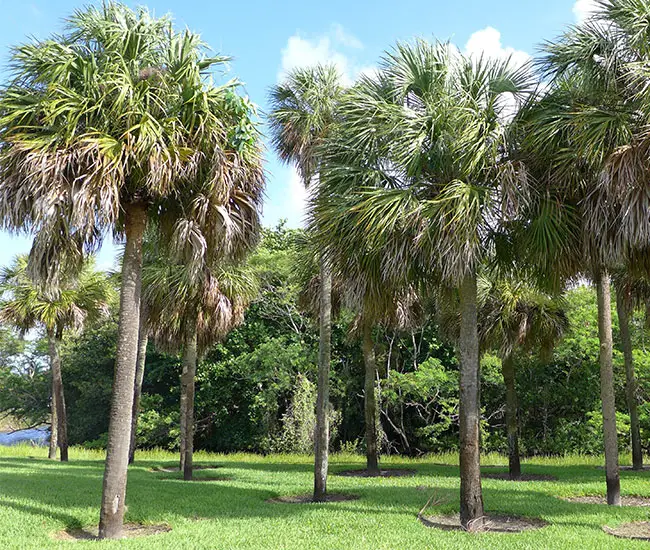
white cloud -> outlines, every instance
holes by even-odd
[[[589,19],[598,9],[598,4],[596,0],[576,0],[572,10],[577,22],[582,23]]]
[[[471,57],[478,58],[482,56],[492,59],[505,60],[510,59],[510,66],[518,67],[530,61],[531,57],[527,52],[510,47],[503,47],[501,39],[501,33],[497,29],[488,26],[484,29],[474,32],[470,37],[465,46],[465,54]],[[503,95],[503,100],[501,112],[501,118],[506,121],[512,119],[518,110],[518,102],[514,95],[509,93]]]
[[[330,63],[335,65],[341,73],[344,85],[350,85],[358,77],[362,70],[369,70],[369,67],[361,67],[354,58],[357,51],[363,49],[363,45],[359,39],[348,32],[339,24],[333,24],[328,32],[319,35],[315,37],[305,37],[298,33],[291,36],[282,50],[281,67],[277,77],[279,81],[290,70],[309,66],[321,63]]]
[[[521,65],[529,61],[531,57],[527,52],[510,47],[503,47],[501,40],[501,32],[494,28],[489,26],[484,29],[474,32],[470,37],[465,46],[465,54],[474,57],[486,56],[490,58],[501,59],[505,59],[510,58],[514,65]]]

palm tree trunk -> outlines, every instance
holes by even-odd
[[[57,455],[58,441],[58,417],[56,407],[56,401],[54,397],[54,391],[52,387],[51,408],[51,413],[50,436],[48,458],[54,460],[55,460]]]
[[[372,336],[372,325],[368,322],[363,322],[363,337],[362,348],[365,368],[364,403],[367,470],[369,475],[376,476],[380,474],[378,463],[378,455],[377,440],[378,436],[377,415],[377,407],[375,387],[376,365],[375,351]]]
[[[129,465],[134,462],[136,446],[136,440],[138,419],[140,410],[140,403],[146,360],[146,353],[148,342],[148,315],[146,306],[141,299],[140,322],[139,329],[138,348],[134,389],[134,398],[132,410],[131,429],[131,435],[129,453]]]
[[[502,361],[502,372],[506,389],[506,421],[509,457],[509,476],[511,480],[519,480],[521,477],[521,469],[518,440],[517,401],[514,360],[512,354],[508,354]]]
[[[187,325],[183,357],[183,370],[181,378],[181,395],[185,397],[181,401],[184,406],[181,410],[182,423],[184,431],[181,435],[182,441],[184,441],[182,448],[183,456],[181,461],[184,480],[191,481],[193,476],[193,448],[194,426],[194,407],[195,381],[197,362],[197,339],[196,322],[192,322],[188,321]]]
[[[116,359],[110,414],[107,449],[100,516],[99,538],[121,538],[125,509],[125,501],[135,377],[138,347],[142,267],[142,244],[146,221],[147,209],[143,203],[131,203],[126,205],[124,230],[126,237],[123,263]]]
[[[314,488],[313,501],[321,501],[325,499],[327,487],[329,436],[328,410],[329,404],[329,382],[331,355],[331,293],[332,277],[330,268],[324,257],[321,257],[320,274],[321,281],[320,290],[320,329],[316,417],[315,450]]]
[[[606,269],[601,269],[596,280],[598,307],[598,320],[600,347],[600,368],[603,423],[607,492],[607,501],[609,505],[621,505],[616,417],[613,364],[613,353],[611,307],[610,284],[610,278]]]
[[[62,336],[60,331],[52,329],[48,331],[48,347],[50,358],[50,364],[52,376],[52,388],[53,400],[55,406],[57,421],[57,445],[60,450],[60,459],[63,463],[68,461],[67,417],[61,368],[60,347]]]
[[[626,397],[630,418],[630,426],[632,450],[633,469],[638,470],[643,470],[643,457],[641,443],[637,398],[637,382],[634,368],[628,311],[625,301],[624,293],[622,288],[617,288],[616,295],[616,301],[620,332],[623,347],[626,378]]]
[[[476,274],[465,276],[460,289],[461,324],[459,345],[460,357],[460,399],[459,410],[460,432],[460,521],[463,528],[468,531],[475,531],[483,528],[484,516],[480,469],[479,425],[480,419],[480,376],[479,347],[477,323],[477,285]]]

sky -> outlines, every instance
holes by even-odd
[[[126,3],[132,6],[145,5],[157,15],[172,14],[178,27],[186,27],[201,34],[203,39],[215,52],[233,57],[226,78],[236,77],[243,82],[245,91],[263,114],[266,110],[269,87],[279,82],[287,70],[320,62],[331,62],[337,65],[346,82],[351,83],[362,72],[372,70],[384,52],[398,42],[419,38],[449,40],[470,55],[509,56],[523,62],[538,52],[540,44],[559,35],[566,26],[584,20],[594,8],[596,0],[500,0],[496,1],[478,0],[403,0],[399,3],[392,0],[332,0],[320,2],[255,0],[243,2],[213,2],[202,0],[144,0]],[[89,2],[81,0],[0,0],[0,79],[6,78],[10,47],[34,39],[43,39],[62,31],[64,18]],[[284,218],[290,227],[300,227],[303,218],[306,192],[294,168],[281,164],[271,149],[267,148],[267,186],[263,217],[264,225],[274,225]],[[16,236],[0,232],[0,266],[7,265],[16,253],[28,253],[31,240],[28,236]],[[111,268],[117,247],[109,238],[99,254],[98,263],[101,268]]]

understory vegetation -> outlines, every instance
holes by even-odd
[[[265,230],[261,245],[250,261],[262,281],[259,295],[247,311],[245,321],[222,342],[210,348],[198,366],[196,394],[197,448],[214,452],[308,452],[313,446],[317,342],[312,319],[299,308],[299,276],[295,272],[302,232],[281,227]],[[523,456],[602,453],[602,425],[599,395],[598,341],[595,291],[580,284],[566,293],[569,330],[550,356],[542,361],[538,354],[522,352],[518,356],[517,385],[519,393],[520,445]],[[377,330],[377,354],[382,453],[416,457],[428,453],[450,452],[458,449],[458,367],[453,348],[440,336],[437,316],[433,313],[423,327],[410,331]],[[63,352],[63,377],[66,390],[71,444],[100,449],[105,447],[117,330],[115,313],[110,319],[66,340]],[[331,449],[364,453],[363,424],[363,363],[357,339],[349,335],[353,317],[343,313],[333,327]],[[177,450],[179,442],[178,416],[180,360],[149,345],[137,437],[138,448]],[[0,406],[28,424],[48,423],[49,375],[39,339],[23,343],[5,333],[5,368],[1,371]],[[505,425],[505,392],[499,356],[488,353],[481,359],[482,409],[481,439],[484,451],[507,453]],[[644,450],[650,445],[650,354],[645,348],[648,335],[643,314],[633,318],[632,331],[639,389],[641,431]],[[629,419],[625,405],[625,374],[620,342],[614,354],[620,451],[629,449]],[[614,338],[619,343],[615,313]]]

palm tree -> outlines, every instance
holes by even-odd
[[[465,59],[450,45],[419,40],[413,44],[400,44],[383,58],[377,76],[363,77],[341,104],[342,122],[323,165],[321,187],[313,214],[321,227],[319,238],[323,244],[335,239],[334,248],[344,249],[351,258],[359,255],[359,242],[368,243],[361,250],[382,251],[381,276],[390,281],[407,280],[425,286],[442,280],[459,291],[461,316],[459,345],[460,373],[460,415],[461,523],[468,531],[482,528],[484,515],[480,476],[479,439],[479,363],[477,271],[487,250],[493,248],[497,231],[525,198],[517,167],[505,158],[507,121],[512,108],[512,98],[519,102],[531,87],[527,69],[513,69],[507,61]]]
[[[281,84],[274,86],[270,91],[271,110],[269,121],[274,147],[283,161],[295,165],[306,187],[311,188],[320,184],[320,157],[318,151],[336,124],[337,106],[343,91],[340,75],[334,66],[317,65],[306,69],[297,69],[289,73]],[[332,281],[331,270],[327,257],[327,249],[323,249],[320,260],[320,300],[318,379],[317,392],[314,485],[314,501],[325,500],[327,489],[329,437],[328,415],[329,399],[329,376],[331,357],[331,291]]]
[[[137,427],[139,418],[141,397],[146,363],[146,355],[149,337],[149,330],[148,311],[146,303],[141,296],[137,359],[134,386],[134,392],[132,410],[130,443],[129,450],[129,464],[133,463],[135,458]]]
[[[596,286],[598,302],[602,404],[608,504],[620,505],[620,487],[612,352],[610,270],[627,261],[630,251],[643,249],[648,246],[648,228],[645,218],[648,206],[647,194],[643,189],[647,178],[644,139],[649,113],[645,77],[638,70],[648,62],[648,52],[643,27],[648,20],[650,9],[646,4],[627,0],[601,1],[601,10],[588,22],[572,28],[556,41],[546,45],[541,65],[551,81],[545,93],[525,115],[529,131],[523,142],[531,157],[536,157],[535,180],[541,183],[538,217],[531,225],[539,227],[535,237],[548,250],[544,253],[550,268],[560,252],[562,265],[557,271],[573,276],[580,273],[590,275]],[[536,256],[541,250],[537,242],[530,246]]]
[[[243,208],[235,214],[246,218],[258,204],[245,195],[263,187],[263,174],[258,155],[242,156],[242,150],[259,150],[257,131],[250,121],[251,105],[236,94],[236,81],[217,88],[210,81],[211,72],[225,63],[225,57],[208,57],[199,36],[188,31],[175,32],[169,17],[155,18],[142,8],[135,12],[120,3],[110,2],[76,11],[68,20],[65,34],[14,48],[12,55],[13,77],[0,96],[0,212],[3,228],[37,234],[30,260],[31,269],[45,276],[55,274],[58,263],[80,259],[82,252],[96,249],[109,230],[125,241],[115,370],[99,531],[101,538],[120,538],[123,522],[139,327],[143,235],[149,217],[155,217],[187,261],[200,267],[207,251],[220,249],[231,224],[225,217],[223,205],[231,200],[241,200]],[[179,195],[193,208],[179,212]],[[236,238],[230,246],[237,249]]]
[[[616,305],[621,341],[624,357],[626,380],[626,398],[630,420],[630,434],[632,450],[632,462],[634,470],[643,470],[643,457],[638,406],[638,383],[635,372],[632,341],[630,329],[630,318],[638,307],[645,307],[650,296],[650,286],[646,277],[647,269],[647,251],[640,254],[633,254],[630,263],[623,268],[614,272],[613,280],[616,291]]]
[[[58,276],[58,286],[46,288],[31,278],[27,270],[28,260],[26,256],[17,256],[10,267],[5,267],[0,274],[0,288],[9,295],[0,304],[0,319],[16,327],[24,333],[35,328],[44,327],[47,336],[52,384],[52,431],[54,443],[50,448],[50,458],[56,458],[56,447],[58,443],[61,461],[68,462],[67,418],[61,368],[60,348],[65,331],[78,331],[87,323],[96,321],[100,317],[108,313],[109,304],[113,296],[113,288],[105,274],[95,269],[94,261],[90,259],[85,261],[80,272],[72,271]]]
[[[479,299],[481,306],[479,311],[481,340],[485,346],[494,347],[499,350],[502,362],[502,372],[506,389],[506,424],[509,455],[509,475],[511,480],[521,479],[521,470],[518,437],[517,405],[515,357],[518,350],[540,349],[542,356],[547,356],[568,328],[568,320],[562,299],[547,293],[522,277],[498,277],[482,277],[479,282]]]
[[[174,352],[182,350],[181,401],[180,423],[181,427],[180,454],[180,468],[186,480],[192,480],[193,468],[194,400],[197,363],[201,355],[208,347],[221,340],[242,321],[246,307],[257,294],[256,282],[245,268],[222,265],[214,269],[204,268],[198,277],[187,265],[170,263],[168,256],[162,255],[155,261],[145,265],[143,275],[144,289],[143,294],[148,312],[148,324],[155,340],[161,348]]]

